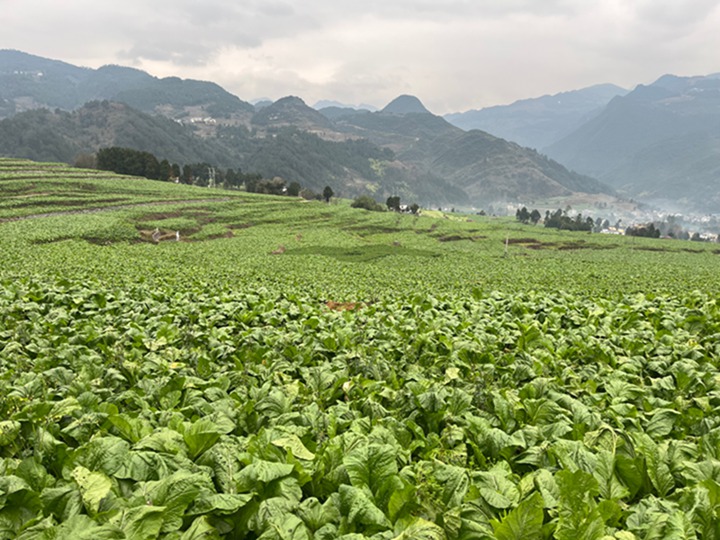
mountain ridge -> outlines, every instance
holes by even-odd
[[[519,100],[507,105],[500,105],[444,115],[444,118],[454,125],[466,130],[479,129],[530,148],[543,149],[572,131],[594,114],[599,112],[614,96],[624,94],[628,91],[613,84],[600,84],[581,89]]]
[[[77,153],[94,153],[101,145],[120,145],[149,152],[173,161],[207,161],[220,166],[237,168],[300,183],[317,190],[330,183],[348,195],[371,194],[377,197],[400,194],[428,205],[445,203],[481,206],[496,202],[497,196],[509,201],[522,201],[546,195],[560,196],[577,191],[590,194],[599,192],[595,181],[556,166],[548,167],[546,157],[485,133],[463,131],[428,110],[416,96],[400,95],[377,112],[336,109],[322,113],[308,106],[299,96],[288,96],[256,108],[213,83],[168,77],[160,80],[139,70],[110,65],[94,70],[47,60],[38,64],[75,78],[58,82],[58,93],[69,102],[79,99],[80,89],[88,95],[101,95],[111,89],[112,97],[91,102],[69,111],[13,113],[0,123],[0,152],[33,158],[51,155],[55,160],[72,161]],[[0,51],[0,95],[8,102],[30,96],[36,106],[45,96],[47,105],[55,98],[51,91],[54,83],[37,74],[19,75],[3,71],[3,59],[10,58],[32,72],[33,56]],[[488,152],[493,153],[494,168],[481,166]],[[117,104],[113,97],[123,99],[124,107]],[[601,191],[613,192],[605,186]]]
[[[680,77],[666,74],[649,85],[639,85],[627,95],[614,98],[600,114],[545,150],[548,155],[574,170],[593,176],[630,196],[636,196],[679,210],[720,211],[720,195],[717,184],[717,178],[720,171],[720,152],[717,143],[720,138],[720,78],[716,74],[709,76]]]

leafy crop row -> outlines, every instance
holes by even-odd
[[[697,294],[674,297],[636,295],[613,301],[563,294],[417,296],[334,312],[314,298],[267,291],[222,293],[143,286],[116,289],[72,281],[3,281],[0,305],[0,538],[243,538],[319,540],[341,539],[589,539],[720,538],[720,344],[720,307],[715,297]]]

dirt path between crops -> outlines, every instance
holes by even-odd
[[[53,217],[67,215],[87,214],[114,211],[149,206],[165,205],[190,204],[226,202],[232,199],[228,197],[223,198],[192,199],[159,201],[111,206],[103,207],[87,208],[75,210],[59,211],[34,214],[4,218],[0,218],[0,223],[19,221],[38,218]]]

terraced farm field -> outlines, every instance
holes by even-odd
[[[716,245],[555,232],[493,218],[408,216],[351,209],[347,203],[328,204],[147,181],[12,160],[0,160],[0,538],[35,538],[440,539],[591,539],[720,538],[720,320]]]

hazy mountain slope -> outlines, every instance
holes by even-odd
[[[237,115],[241,117],[247,117],[254,112],[254,107],[226,91],[214,83],[174,78],[159,79],[137,69],[118,66],[105,66],[98,69],[81,68],[62,62],[43,58],[13,50],[0,50],[0,119],[30,109],[44,107],[72,110],[91,100],[110,100],[124,102],[144,112],[160,112],[168,116],[179,118],[190,115],[223,116]]]
[[[509,105],[498,106],[445,115],[444,118],[452,124],[465,130],[478,129],[531,148],[541,149],[555,142],[578,127],[593,115],[598,113],[613,97],[626,94],[627,90],[611,84],[602,84],[582,89],[536,98],[519,100]]]
[[[713,187],[710,179],[715,178],[718,167],[717,142],[720,135],[720,80],[717,76],[701,77],[686,77],[664,76],[650,86],[639,86],[626,96],[613,99],[602,113],[546,150],[548,154],[570,168],[593,176],[632,195],[647,197],[658,200],[677,200],[680,196],[689,209],[720,211],[720,207],[712,202],[717,195],[718,187]]]
[[[478,130],[473,130],[455,139],[433,160],[432,170],[465,190],[469,197],[474,200],[524,201],[553,197],[568,196],[575,192],[595,193],[612,193],[611,189],[594,179],[571,172],[558,163],[539,154],[533,150],[521,147],[516,144],[497,138]]]
[[[420,161],[429,159],[428,153],[434,146],[443,145],[453,138],[463,133],[460,129],[453,126],[440,117],[429,113],[394,113],[377,112],[361,114],[348,115],[337,118],[335,122],[335,127],[353,136],[367,138],[379,145],[388,147],[395,151],[401,159],[406,158]]]
[[[146,151],[179,164],[203,162],[276,176],[317,190],[327,185],[346,196],[371,193],[380,199],[393,194],[428,205],[449,203],[482,205],[501,200],[525,200],[574,192],[594,193],[603,189],[595,182],[570,172],[534,152],[479,131],[466,132],[429,112],[417,97],[404,95],[394,99],[380,113],[335,111],[327,116],[307,106],[300,98],[289,96],[257,109],[212,83],[174,78],[158,79],[136,69],[108,65],[95,71],[12,51],[0,51],[0,99],[0,107],[15,115],[22,105],[29,109],[53,102],[61,109],[70,109],[82,99],[114,97],[133,107],[106,100],[95,101],[70,113],[58,110],[26,112],[0,122],[0,155],[73,162],[78,154],[91,153],[104,146],[124,146]],[[474,194],[469,200],[466,189]]]
[[[296,181],[320,193],[325,185],[330,185],[335,192],[345,197],[371,193],[378,200],[384,201],[389,195],[400,195],[403,200],[417,202],[424,205],[437,204],[456,204],[468,202],[465,192],[444,178],[438,177],[397,160],[395,155],[389,148],[381,148],[366,139],[339,141],[329,141],[307,132],[288,130],[281,130],[269,137],[255,141],[255,150],[244,162],[245,169],[259,172],[268,177],[279,176],[287,180]]]
[[[681,212],[689,209],[716,213],[720,211],[720,124],[707,130],[691,132],[681,137],[675,137],[658,142],[640,150],[624,161],[606,175],[609,178],[627,179],[627,183],[618,187],[623,191],[630,192],[642,199],[654,202],[670,210]]]
[[[613,190],[593,179],[569,171],[559,164],[540,155],[536,152],[478,130],[466,132],[450,124],[442,118],[428,113],[394,113],[378,112],[339,118],[336,124],[349,132],[361,135],[379,144],[392,148],[401,160],[436,177],[443,178],[466,192],[470,200],[479,205],[487,202],[527,200],[568,195],[574,192],[595,193],[609,193]]]
[[[346,107],[328,106],[318,109],[321,114],[330,120],[335,121],[340,119],[346,116],[352,116],[362,114],[369,114],[371,111],[364,109],[357,109]]]

